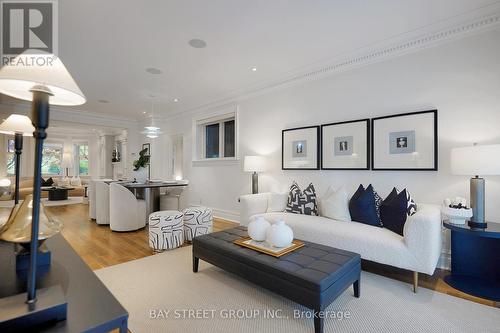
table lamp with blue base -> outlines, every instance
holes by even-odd
[[[34,127],[35,149],[32,211],[31,218],[30,259],[27,277],[27,292],[0,299],[0,331],[19,330],[23,328],[31,328],[42,323],[65,320],[67,311],[67,304],[61,286],[55,286],[37,291],[36,286],[38,260],[40,207],[41,195],[41,168],[43,143],[47,135],[46,130],[49,125],[49,105],[80,105],[85,103],[85,97],[61,61],[57,56],[37,51],[27,51],[0,69],[0,92],[9,96],[32,102],[30,121]],[[34,56],[37,60],[33,61]]]

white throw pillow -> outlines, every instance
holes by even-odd
[[[325,197],[321,202],[322,216],[332,219],[340,221],[351,221],[351,218],[349,210],[349,197],[347,193],[342,186],[341,188],[337,190],[329,189]]]
[[[59,178],[57,182],[57,186],[65,187],[69,187],[70,185],[70,178],[66,177],[62,178]]]
[[[268,205],[267,212],[281,212],[285,211],[287,203],[288,197],[288,193],[284,192],[286,193],[270,193],[268,199]]]
[[[82,185],[81,180],[81,178],[79,177],[72,177],[70,181],[71,186],[80,186]]]

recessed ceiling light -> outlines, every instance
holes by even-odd
[[[144,114],[146,114],[146,111],[141,112]]]
[[[154,75],[158,75],[163,73],[161,69],[155,68],[150,67],[152,68],[147,68],[146,71],[147,72]]]
[[[174,98],[173,101],[174,102],[176,103],[180,101],[179,100],[178,98]]]
[[[252,66],[251,71],[256,72],[257,71],[257,67],[253,67]]]
[[[108,100],[100,99],[97,101],[100,103],[106,104],[110,102]]]
[[[191,47],[196,48],[204,48],[208,45],[207,44],[204,40],[200,39],[190,39],[188,43]]]

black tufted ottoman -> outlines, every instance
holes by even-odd
[[[193,238],[193,271],[198,272],[199,258],[250,281],[316,311],[321,314],[314,317],[315,333],[323,332],[323,318],[322,311],[352,284],[354,288],[354,297],[360,297],[360,255],[350,252],[314,243],[306,242],[304,247],[278,258],[233,244],[234,240],[248,235],[245,227],[238,227],[231,229]]]

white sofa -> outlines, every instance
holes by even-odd
[[[257,216],[263,216],[272,223],[279,219],[283,219],[293,230],[295,238],[330,246],[358,253],[364,259],[413,271],[414,275],[414,291],[416,292],[418,281],[418,272],[432,275],[437,265],[441,252],[441,214],[439,205],[419,204],[417,214],[408,217],[404,227],[403,237],[387,229],[354,222],[339,221],[319,216],[313,216],[294,214],[284,212],[285,207],[276,208],[268,206],[269,192],[259,194],[240,196],[241,208],[241,224],[247,226],[250,221]]]

